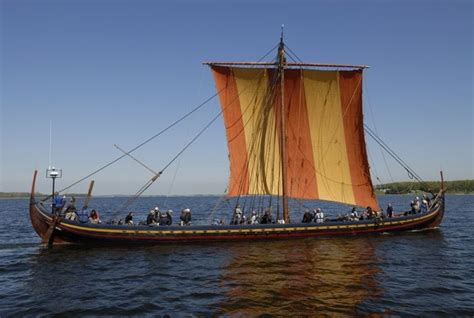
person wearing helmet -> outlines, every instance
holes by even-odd
[[[155,212],[152,208],[149,213],[147,217],[146,224],[149,225],[155,225],[156,223]]]
[[[162,226],[167,226],[172,225],[172,218],[171,213],[174,211],[170,210],[165,211],[167,212],[161,212],[160,214],[159,221],[159,225]]]
[[[186,225],[190,225],[191,219],[191,210],[188,208],[186,208],[181,211],[180,220],[180,225],[182,226]]]
[[[160,217],[160,211],[158,206],[153,209],[154,214],[155,222],[159,222],[158,221]]]

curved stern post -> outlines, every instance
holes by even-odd
[[[440,196],[441,203],[440,210],[438,216],[435,221],[434,226],[434,227],[438,227],[441,223],[444,216],[445,208],[445,194],[446,190],[445,187],[443,171],[441,169],[440,173],[441,183],[440,190],[438,196]]]
[[[441,191],[443,191],[443,194],[445,190],[444,185],[444,179],[443,172],[441,169],[440,173],[441,181]]]
[[[30,198],[29,211],[31,223],[34,229],[40,237],[44,240],[44,238],[49,226],[46,222],[41,216],[37,209],[37,204],[35,196],[35,188],[38,170],[34,170],[32,185],[31,189]]]

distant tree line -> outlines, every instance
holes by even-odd
[[[439,191],[441,185],[439,181],[428,181],[424,183],[414,182],[398,182],[378,185],[374,188],[379,191],[384,192],[387,194],[400,194],[409,193],[414,191],[418,191],[429,192],[427,191],[435,192]],[[474,193],[474,180],[459,180],[455,181],[445,181],[445,187],[448,193],[456,193],[463,194]]]
[[[0,192],[0,198],[29,198],[30,196],[30,192]],[[84,194],[78,194],[72,193],[74,194],[67,194],[68,197],[74,196],[75,197],[82,197],[86,195]],[[49,195],[51,194],[44,194],[36,192],[35,195],[37,197],[44,197]]]
[[[16,198],[25,197],[25,198],[30,196],[30,193],[28,192],[0,192],[0,198]]]

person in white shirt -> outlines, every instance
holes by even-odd
[[[324,214],[320,208],[317,208],[316,211],[316,223],[323,223],[324,221]]]

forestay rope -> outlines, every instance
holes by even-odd
[[[407,171],[409,178],[414,179],[425,186],[428,192],[434,196],[434,194],[429,187],[429,185],[404,161],[377,135],[368,125],[364,124],[364,129],[371,138],[377,143],[396,161]]]
[[[114,213],[112,217],[116,215],[117,213],[125,210],[129,206],[149,188],[167,168],[183,154],[220,116],[228,105],[222,109],[200,130],[198,134],[181,149],[158,173],[147,167],[147,169],[156,174],[149,180],[130,198],[126,202],[123,206]],[[146,167],[145,165],[135,158],[133,158],[130,154],[143,146],[174,126],[205,105],[221,93],[225,88],[217,92],[186,114],[156,134],[149,138],[121,156],[105,165],[60,191],[61,192],[68,189],[84,180],[101,171],[114,163],[127,156],[131,156],[134,160]],[[274,47],[258,60],[261,61],[273,51],[275,47]],[[243,91],[238,94],[237,99]],[[235,100],[234,100],[228,104],[232,104]]]
[[[221,93],[222,90],[217,92],[210,97],[205,100],[190,111],[154,135],[145,140],[133,148],[122,155],[113,160],[97,169],[93,171],[84,177],[76,181],[70,185],[58,191],[59,192],[63,192],[67,190],[85,180],[98,173],[117,162],[132,153],[159,136],[179,123],[201,108],[212,100]]]

